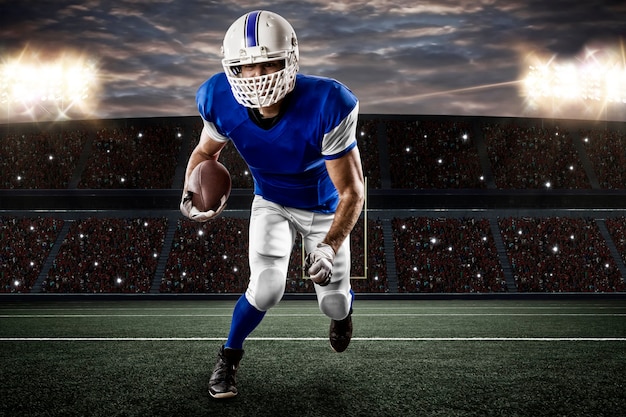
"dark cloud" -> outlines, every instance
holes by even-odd
[[[361,98],[361,110],[366,113],[466,114],[502,116],[529,116],[517,83],[528,65],[523,59],[534,54],[565,59],[577,57],[592,45],[617,47],[624,33],[626,6],[622,1],[537,0],[416,2],[407,0],[387,1],[379,0],[342,2],[320,1],[291,1],[257,2],[238,0],[227,2],[191,0],[186,1],[170,0],[60,0],[8,2],[0,0],[0,53],[4,61],[21,53],[35,56],[42,61],[66,51],[81,54],[97,63],[101,85],[96,117],[140,117],[195,114],[194,97],[197,86],[210,75],[221,70],[219,50],[223,34],[233,20],[251,9],[268,8],[286,17],[296,29],[301,44],[301,72],[337,78],[348,85]],[[17,120],[17,115],[7,117],[3,120]]]

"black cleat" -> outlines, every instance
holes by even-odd
[[[331,320],[329,333],[330,345],[335,352],[340,353],[346,350],[351,340],[353,328],[351,314],[352,316],[352,308],[347,317],[342,320]]]
[[[209,382],[209,392],[212,397],[218,399],[232,398],[238,394],[236,386],[236,374],[239,364],[244,352],[242,349],[229,349],[222,346],[219,352],[217,361]]]

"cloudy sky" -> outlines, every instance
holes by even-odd
[[[265,9],[279,13],[291,22],[299,38],[301,62],[301,72],[335,78],[349,86],[361,100],[361,112],[371,114],[415,114],[587,118],[626,120],[626,104],[614,104],[600,112],[597,105],[547,106],[526,101],[521,86],[530,63],[537,59],[562,63],[612,55],[624,56],[621,44],[626,36],[626,1],[591,0],[533,0],[419,1],[413,0],[295,1],[127,0],[0,0],[0,53],[2,62],[26,61],[51,62],[66,56],[78,57],[96,67],[100,86],[97,103],[86,118],[109,118],[195,115],[194,95],[198,86],[213,73],[220,71],[220,47],[225,31],[236,18],[250,10]],[[0,123],[22,121],[36,116],[22,113],[18,105],[3,103]],[[39,109],[37,117],[52,116],[51,109]]]

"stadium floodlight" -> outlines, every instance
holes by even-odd
[[[617,102],[626,103],[626,68],[612,68],[607,70],[606,79],[606,86],[607,100],[610,102]]]
[[[80,64],[70,65],[58,64],[44,65],[22,64],[5,65],[2,71],[2,96],[5,100],[17,102],[48,101],[56,102],[63,101],[79,102],[88,98],[90,93],[90,89],[96,79],[94,69]]]
[[[558,62],[553,59],[543,62],[537,62],[529,65],[527,74],[524,80],[525,95],[531,99],[538,100],[545,98],[567,101],[583,100],[588,101],[595,101],[603,103],[626,103],[626,67],[621,60],[588,60],[568,62]]]
[[[83,114],[90,113],[95,105],[95,97],[98,86],[98,76],[95,64],[82,57],[73,57],[68,54],[63,55],[57,59],[49,61],[42,61],[38,59],[28,59],[23,52],[19,57],[4,60],[0,65],[0,105],[5,108],[8,115],[13,112],[18,113],[30,114],[36,118],[39,112],[49,115],[67,117],[70,110]]]

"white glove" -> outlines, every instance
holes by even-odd
[[[328,245],[320,242],[313,251],[307,255],[305,262],[305,269],[314,283],[324,286],[328,285],[331,281],[333,264],[335,255],[334,250]]]
[[[183,196],[180,205],[180,210],[182,214],[192,220],[199,222],[205,222],[219,216],[226,206],[226,199],[227,198],[223,197],[219,208],[215,210],[211,210],[204,212],[199,211],[192,203],[192,199],[191,192],[187,191]]]

